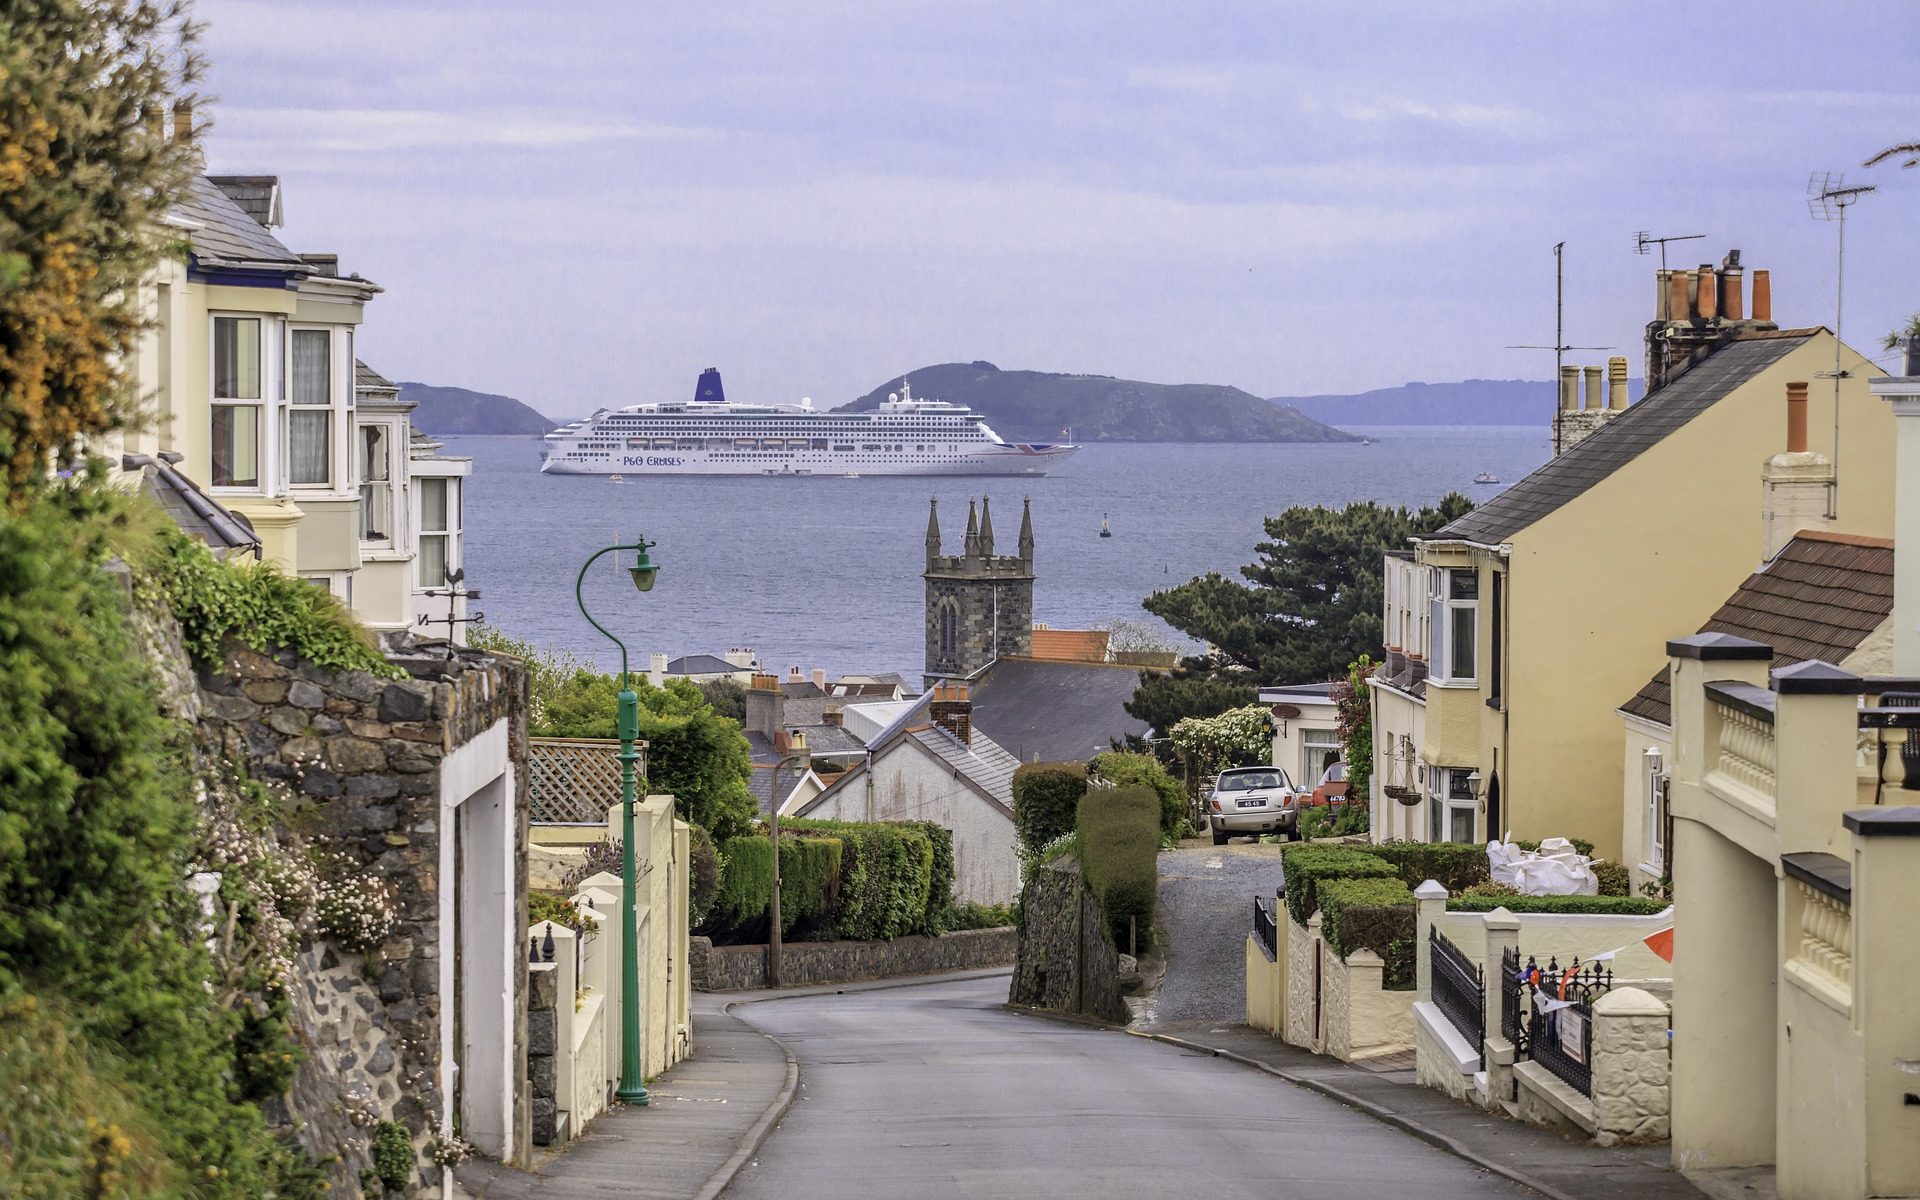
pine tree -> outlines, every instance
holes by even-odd
[[[190,102],[201,69],[196,28],[182,0],[11,0],[0,8],[0,472],[8,507],[18,511],[54,467],[73,455],[80,440],[134,423],[140,404],[120,369],[139,332],[138,284],[159,256],[171,250],[162,220],[198,168],[191,141],[164,136],[163,116],[174,100]]]

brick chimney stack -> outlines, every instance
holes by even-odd
[[[777,742],[784,728],[784,696],[778,676],[767,673],[755,673],[751,677],[746,694],[744,732],[759,733],[771,743]]]
[[[1771,456],[1763,466],[1763,562],[1773,559],[1799,531],[1827,529],[1827,494],[1834,481],[1832,463],[1825,455],[1808,450],[1808,383],[1797,381],[1786,384],[1786,410],[1785,451]]]
[[[966,745],[971,746],[971,704],[969,686],[963,682],[942,682],[935,684],[929,708],[929,717],[933,724],[944,730]]]
[[[1648,323],[1645,336],[1647,389],[1651,393],[1698,358],[1744,333],[1773,330],[1769,273],[1763,269],[1752,272],[1751,316],[1742,294],[1745,275],[1738,249],[1730,250],[1717,270],[1710,262],[1693,270],[1679,269],[1657,272],[1659,290],[1654,319]]]

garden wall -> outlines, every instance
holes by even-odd
[[[910,935],[883,941],[800,942],[783,944],[781,971],[784,986],[801,986],[873,980],[1010,965],[1015,961],[1018,940],[1015,928],[956,931],[934,937]],[[707,938],[694,938],[690,958],[694,990],[709,992],[765,989],[767,945],[713,946]]]
[[[1108,933],[1106,915],[1084,881],[1078,863],[1067,857],[1037,867],[1024,889],[1016,966],[1009,999],[1011,1003],[1085,1014],[1115,1023],[1124,1023],[1129,1015],[1121,997],[1119,955]]]

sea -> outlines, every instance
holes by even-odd
[[[1359,499],[1420,506],[1456,490],[1481,503],[1551,457],[1546,427],[1355,427],[1366,442],[1323,444],[1090,444],[1039,478],[870,477],[552,476],[540,474],[537,437],[446,438],[444,453],[474,460],[463,511],[466,579],[488,624],[541,646],[567,650],[612,670],[619,652],[580,615],[574,589],[583,564],[597,548],[646,537],[660,569],[652,592],[635,592],[620,554],[602,557],[584,582],[585,601],[597,620],[627,642],[634,670],[645,669],[650,655],[721,654],[732,647],[752,648],[768,671],[899,672],[917,680],[924,654],[922,569],[929,500],[938,498],[945,552],[960,553],[969,499],[990,498],[998,552],[1014,552],[1023,498],[1031,501],[1035,538],[1035,620],[1057,628],[1094,628],[1117,620],[1146,623],[1178,644],[1192,646],[1141,608],[1143,597],[1210,571],[1236,577],[1265,538],[1263,518],[1295,505],[1339,505]],[[1475,485],[1481,472],[1497,476],[1502,485]]]

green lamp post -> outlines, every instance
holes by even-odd
[[[638,699],[630,684],[627,649],[620,639],[594,619],[585,606],[583,592],[584,578],[594,562],[606,554],[622,551],[636,551],[635,563],[628,570],[636,590],[646,592],[652,588],[659,569],[647,553],[655,543],[642,538],[637,543],[608,546],[591,555],[581,569],[576,582],[576,603],[588,623],[619,646],[621,657],[620,690],[618,701],[623,827],[622,884],[622,1072],[616,1095],[621,1102],[645,1107],[650,1098],[644,1083],[640,1049],[640,991],[636,919],[635,812],[635,784],[634,765],[638,757],[634,747],[638,731]]]

